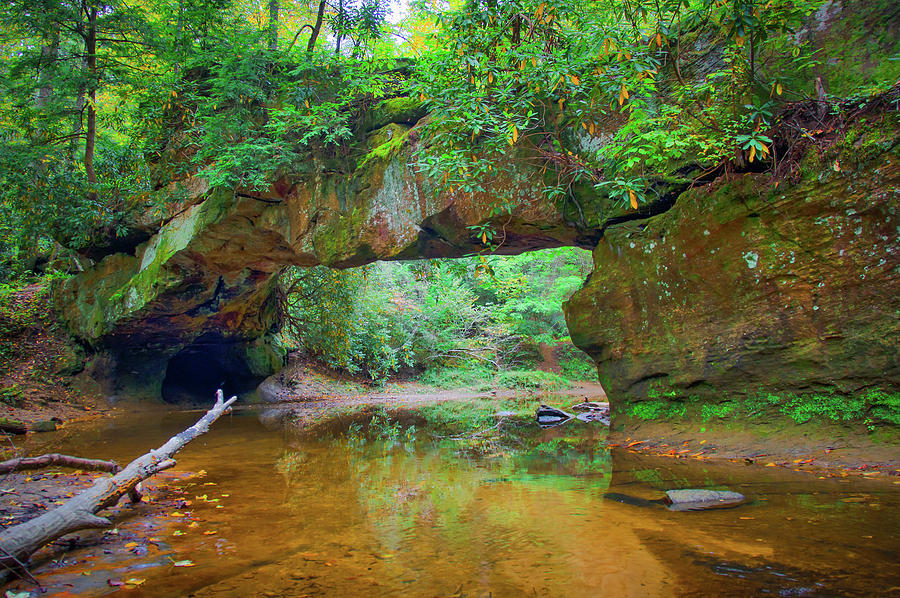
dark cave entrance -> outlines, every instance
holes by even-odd
[[[246,361],[246,351],[244,343],[225,340],[219,337],[202,337],[169,359],[161,391],[163,400],[169,403],[208,403],[212,400],[217,389],[222,388],[226,397],[252,391],[262,382],[263,378],[251,372]]]

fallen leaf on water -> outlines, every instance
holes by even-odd
[[[203,534],[206,535],[213,535],[217,534],[217,531],[204,531]]]
[[[199,526],[199,523],[195,521],[193,521],[187,526],[190,528],[195,528]]]
[[[631,442],[626,445],[625,444],[626,448],[629,448],[643,443],[645,441],[639,440],[639,441],[635,441]]]
[[[140,544],[137,542],[129,542],[125,544],[125,548],[130,548],[138,546]]]
[[[139,578],[130,578],[125,581],[126,584],[132,586],[139,586],[143,584],[146,580],[147,579]]]
[[[173,561],[173,563],[172,563],[174,567],[192,567],[196,565],[190,560],[181,560],[179,561]]]
[[[169,514],[168,515],[168,516],[173,517],[184,517],[186,516],[185,513],[177,512],[179,511],[175,511]]]
[[[738,518],[742,520],[750,520],[754,519],[754,517],[744,516],[742,516]]]
[[[773,462],[770,462],[765,465],[767,467],[774,467],[777,465]]]

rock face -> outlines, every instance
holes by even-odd
[[[681,194],[674,209],[648,220],[610,228],[594,251],[595,269],[586,285],[571,298],[565,310],[573,341],[597,361],[601,380],[617,412],[649,397],[681,400],[693,396],[707,401],[762,392],[854,391],[877,386],[896,388],[900,383],[900,186],[900,125],[895,112],[849,133],[842,146],[820,156],[814,149],[806,155],[800,182],[781,181],[777,188],[768,175],[748,174],[726,177],[709,186]]]
[[[179,184],[185,199],[172,207],[155,226],[147,214],[139,224],[149,231],[149,239],[130,253],[113,253],[55,290],[55,301],[70,330],[87,343],[111,353],[109,394],[165,395],[168,362],[180,355],[194,370],[216,369],[215,377],[232,379],[232,387],[242,387],[249,379],[270,374],[281,366],[282,358],[264,338],[277,316],[272,294],[275,276],[287,265],[348,267],[385,259],[458,256],[481,250],[480,242],[467,227],[489,221],[498,186],[517,195],[520,203],[511,216],[498,224],[505,236],[499,253],[520,253],[529,249],[570,245],[593,246],[595,240],[567,224],[556,206],[544,197],[539,172],[524,170],[514,179],[493,181],[483,192],[435,191],[413,166],[419,143],[418,130],[407,123],[416,117],[407,104],[393,100],[373,109],[374,129],[336,171],[334,163],[311,165],[309,171],[278,182],[265,193],[211,191],[202,179],[192,178]],[[184,379],[172,383],[182,388]]]

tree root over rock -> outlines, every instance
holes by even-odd
[[[22,568],[32,554],[43,546],[66,534],[82,529],[107,527],[113,525],[108,519],[95,515],[100,511],[117,503],[124,495],[128,494],[140,501],[140,495],[136,493],[137,484],[161,471],[173,467],[176,463],[172,457],[190,441],[208,431],[210,425],[230,408],[236,397],[224,400],[222,391],[218,389],[215,404],[197,423],[168,440],[164,445],[137,458],[113,476],[99,479],[89,488],[58,507],[30,520],[2,531],[0,535],[0,565],[8,571],[30,577]],[[5,578],[6,573],[0,571],[0,582]]]

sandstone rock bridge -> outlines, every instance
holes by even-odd
[[[525,166],[479,193],[438,191],[414,167],[424,112],[409,98],[393,98],[373,108],[357,142],[340,164],[313,161],[302,171],[282,177],[265,192],[213,189],[200,177],[181,180],[182,198],[163,215],[144,214],[133,226],[132,244],[106,249],[95,265],[58,288],[54,299],[72,333],[101,353],[113,383],[106,392],[159,396],[167,378],[214,383],[229,376],[237,384],[277,371],[283,359],[268,340],[276,310],[272,295],[276,275],[285,265],[351,267],[374,261],[463,256],[481,248],[467,227],[491,221],[502,233],[501,254],[572,244],[594,250],[594,272],[565,307],[573,342],[596,360],[600,379],[616,406],[648,397],[694,395],[706,399],[757,391],[854,391],[874,386],[899,387],[900,289],[900,212],[900,128],[895,107],[887,105],[860,125],[827,148],[810,148],[799,174],[776,185],[770,173],[745,172],[661,188],[660,199],[635,212],[601,197],[580,197],[600,222],[594,227],[579,226],[543,194],[542,174]],[[491,218],[491,205],[499,184],[516,195],[519,204],[509,217]],[[585,139],[584,143],[604,143],[610,130]]]

